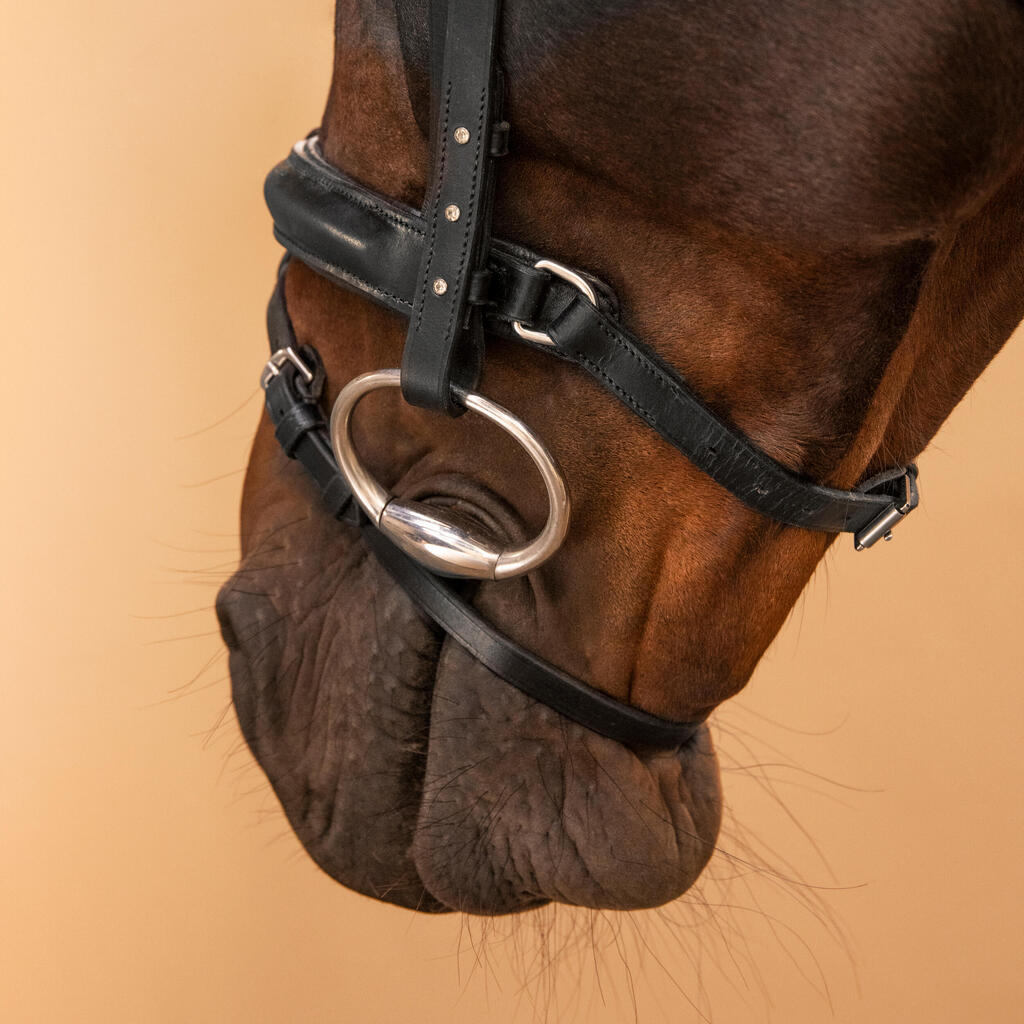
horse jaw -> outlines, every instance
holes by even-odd
[[[629,909],[661,905],[692,886],[714,848],[720,814],[717,764],[706,729],[677,752],[645,755],[590,733],[509,687],[450,641],[441,641],[353,534],[321,513],[311,493],[303,509],[285,491],[301,484],[285,469],[280,492],[269,485],[260,524],[254,522],[242,567],[221,591],[217,606],[230,656],[234,703],[246,740],[266,773],[296,833],[314,860],[334,879],[363,894],[425,912],[457,909],[482,914],[510,913],[555,900],[589,907]]]

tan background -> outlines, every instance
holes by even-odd
[[[1024,479],[1019,460],[1024,351],[1018,340],[999,357],[923,460],[924,507],[893,543],[861,557],[839,543],[743,696],[718,716],[731,820],[700,890],[666,912],[622,917],[545,912],[494,924],[416,917],[348,893],[320,874],[298,849],[243,746],[227,703],[226,669],[209,604],[233,557],[241,469],[260,404],[254,384],[265,346],[261,315],[277,256],[259,194],[263,173],[317,118],[328,85],[332,15],[328,2],[61,3],[6,5],[2,48],[4,353],[0,481],[4,546],[0,728],[0,1020],[16,1022],[568,1021],[699,1020],[694,1004],[720,1021],[1024,1021],[1021,925],[1024,850],[1021,622]]]

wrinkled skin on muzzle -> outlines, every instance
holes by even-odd
[[[1023,316],[1024,243],[1018,230],[1024,187],[1024,16],[1014,5],[560,4],[507,0],[502,40],[515,153],[501,166],[494,233],[598,274],[618,291],[627,324],[680,371],[705,402],[774,458],[811,479],[843,488],[917,455]],[[341,883],[374,897],[426,911],[512,912],[553,900],[599,908],[645,908],[669,901],[692,885],[714,848],[721,802],[715,756],[706,727],[676,752],[633,751],[571,723],[498,679],[422,617],[365,547],[357,530],[328,519],[303,471],[282,454],[264,417],[249,462],[242,508],[242,565],[218,597],[239,722],[297,834],[319,865]],[[490,338],[481,391],[528,422],[563,466],[574,508],[568,539],[551,561],[518,581],[482,584],[469,595],[481,612],[520,644],[616,698],[679,721],[701,718],[743,686],[831,542],[830,536],[779,526],[743,508],[581,371],[550,355]],[[425,5],[405,0],[340,0],[335,71],[322,131],[326,159],[369,187],[420,207],[426,178],[429,105]],[[545,520],[543,490],[510,440],[467,416],[455,421],[409,409],[395,395],[367,397],[355,415],[355,445],[373,472],[400,497],[451,504],[508,542],[520,542]],[[401,364],[406,323],[292,263],[286,292],[299,340],[317,345],[328,373],[327,405],[354,375]],[[881,545],[871,552],[882,586],[890,586]]]
[[[486,915],[521,910],[552,900],[604,908],[649,907],[671,900],[691,886],[713,850],[721,806],[716,761],[706,728],[680,750],[669,752],[636,752],[578,726],[500,680],[424,619],[360,541],[358,532],[330,520],[317,505],[308,485],[285,464],[279,489],[289,517],[281,526],[278,506],[270,504],[238,574],[223,589],[217,605],[229,654],[235,707],[247,740],[266,772],[297,834],[320,867],[344,884],[368,895],[425,911],[459,909]],[[478,603],[492,615],[510,609],[507,601],[490,610],[485,592]],[[309,500],[303,509],[284,492],[291,486]],[[511,605],[523,628],[530,613]]]

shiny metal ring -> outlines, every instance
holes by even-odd
[[[565,265],[549,259],[541,259],[534,264],[534,268],[548,271],[578,288],[593,306],[597,306],[597,296],[591,284],[583,277],[575,271]],[[555,343],[548,333],[527,328],[518,321],[513,321],[512,326],[516,334],[525,340],[553,347]]]
[[[354,450],[351,427],[351,416],[360,399],[374,390],[400,387],[400,369],[382,369],[356,377],[345,386],[334,403],[330,424],[331,443],[340,468],[361,508],[390,540],[409,556],[438,574],[465,578],[503,580],[523,574],[542,564],[560,547],[569,528],[570,502],[566,485],[558,464],[541,440],[522,421],[501,406],[473,391],[460,396],[466,407],[501,427],[521,445],[540,472],[548,496],[549,514],[545,526],[531,542],[516,548],[504,549],[448,510],[421,502],[398,500],[372,477]]]

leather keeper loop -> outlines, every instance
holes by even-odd
[[[502,314],[527,326],[533,325],[536,321],[552,277],[547,271],[529,267],[520,270],[512,275],[502,275],[502,282],[506,289],[501,298],[501,308]]]
[[[293,405],[285,411],[277,423],[275,435],[282,448],[289,458],[294,458],[297,446],[310,431],[324,427],[324,421],[318,405],[305,403]]]
[[[323,501],[329,513],[336,519],[344,519],[352,525],[358,525],[358,522],[351,521],[354,517],[350,515],[351,507],[358,507],[352,499],[351,492],[344,478],[339,475],[334,475],[322,490]]]
[[[476,270],[471,275],[467,295],[467,303],[478,306],[482,305],[493,304],[493,300],[491,296],[492,273],[490,269]]]
[[[508,121],[500,121],[493,125],[491,132],[489,151],[489,155],[495,158],[499,158],[508,155],[509,149],[510,125]]]

